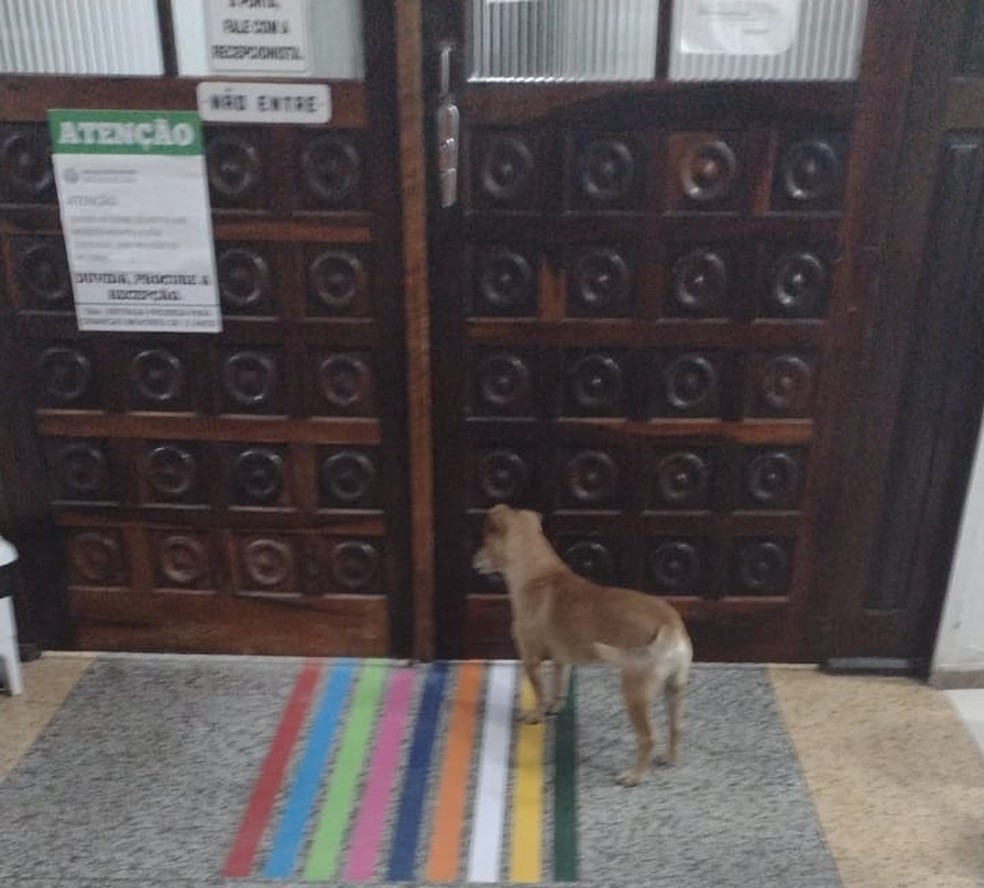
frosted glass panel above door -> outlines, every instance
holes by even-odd
[[[304,0],[306,7],[307,34],[305,39],[311,59],[307,71],[297,72],[271,69],[266,76],[320,79],[362,79],[364,75],[364,58],[362,34],[362,0]],[[192,77],[219,76],[265,76],[263,71],[251,67],[237,74],[211,64],[209,58],[208,18],[206,14],[206,0],[171,0],[177,52],[179,75]]]
[[[658,18],[658,3],[653,0],[469,0],[471,81],[569,82],[586,81],[629,81],[650,80],[655,78]]]
[[[162,75],[163,69],[156,0],[0,0],[0,72],[12,74],[85,75],[112,76]]]

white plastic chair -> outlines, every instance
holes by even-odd
[[[19,695],[23,693],[23,684],[18,647],[18,640],[12,600],[9,590],[0,585],[0,669],[3,673],[4,683],[11,695]],[[0,536],[0,569],[7,568],[17,560],[18,556],[16,548],[4,538]]]

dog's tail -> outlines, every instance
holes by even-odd
[[[684,634],[683,638],[672,624],[667,623],[661,626],[654,637],[647,645],[634,648],[623,649],[597,641],[594,646],[600,660],[622,668],[630,667],[651,668],[654,664],[663,681],[669,681],[674,687],[682,687],[687,681],[692,658],[691,644]]]
[[[615,665],[623,666],[639,658],[662,660],[666,659],[679,644],[681,640],[671,624],[663,624],[648,644],[634,648],[620,648],[601,642],[596,642],[594,646],[598,657],[605,662]]]

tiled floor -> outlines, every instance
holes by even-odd
[[[38,735],[64,701],[94,657],[84,655],[58,656],[53,655],[25,664],[23,668],[26,694],[11,698],[0,691],[0,780],[10,771],[27,751]]]
[[[944,695],[910,680],[829,676],[815,672],[775,669],[772,674],[782,710],[823,828],[846,888],[979,888],[984,884],[984,760]]]
[[[772,687],[826,842],[836,865],[841,888],[981,888],[984,878],[984,690],[939,692],[906,680],[825,676],[811,669],[772,667],[769,671]],[[91,657],[51,655],[25,666],[26,696],[17,699],[0,695],[0,782],[16,766],[92,662]],[[687,737],[693,746],[727,747],[734,762],[746,761],[741,744],[756,744],[756,735],[745,733],[729,738]],[[3,864],[0,859],[0,884],[16,884],[3,879]]]

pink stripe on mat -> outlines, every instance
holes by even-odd
[[[412,669],[396,669],[392,674],[382,709],[382,717],[376,729],[376,743],[354,830],[344,877],[349,881],[365,881],[371,879],[375,871],[386,812],[399,762],[400,752],[411,699],[414,673]]]

